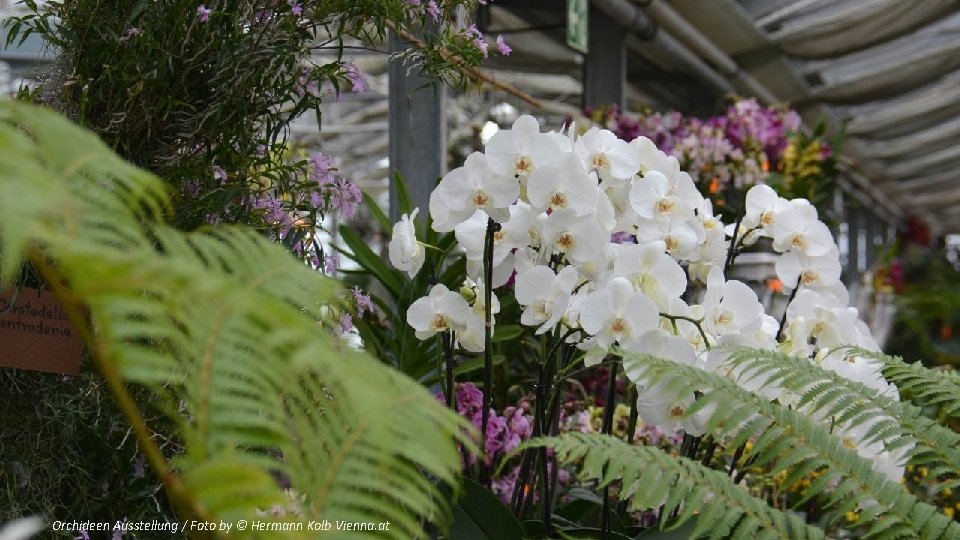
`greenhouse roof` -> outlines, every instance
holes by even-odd
[[[850,180],[890,217],[912,214],[927,218],[936,228],[951,232],[960,231],[960,151],[956,150],[960,135],[960,2],[953,0],[739,0],[593,0],[593,4],[629,29],[626,103],[631,107],[673,108],[695,114],[715,101],[716,96],[733,92],[771,102],[787,102],[800,111],[808,127],[824,119],[835,133],[846,126],[845,154],[851,160]],[[581,94],[567,90],[580,76],[580,56],[564,45],[565,13],[538,0],[501,1],[491,9],[490,32],[526,27],[537,32],[516,32],[509,36],[519,55],[490,63],[494,69],[528,69],[528,77],[509,76],[540,97],[578,106]],[[650,36],[665,33],[700,58],[705,67],[663,48],[662,42]],[[539,90],[551,84],[541,73],[547,68],[552,77],[568,77],[552,93]]]
[[[777,97],[791,102],[811,123],[824,116],[836,127],[847,124],[846,152],[875,187],[905,212],[925,217],[945,231],[960,231],[960,152],[957,144],[960,139],[960,4],[954,0],[716,0],[674,0],[667,3]]]
[[[942,232],[960,232],[960,80],[960,3],[955,0],[631,0],[592,0],[592,6],[612,17],[627,31],[625,101],[629,109],[675,109],[690,114],[711,114],[725,94],[756,96],[767,103],[787,102],[800,111],[808,127],[824,119],[835,133],[847,126],[844,152],[851,164],[844,182],[862,201],[887,220],[917,214]],[[566,44],[566,12],[556,0],[499,0],[481,8],[477,22],[490,35],[502,34],[515,52],[511,56],[491,58],[484,66],[485,73],[534,97],[538,106],[490,87],[449,100],[447,133],[453,148],[475,146],[494,107],[507,102],[520,111],[535,111],[549,126],[580,110],[583,98],[585,56]],[[385,192],[388,174],[388,80],[385,54],[357,50],[348,55],[370,77],[366,93],[346,95],[323,111],[323,131],[318,135],[315,118],[303,118],[294,131],[309,145],[341,158],[344,171],[373,192]],[[24,67],[23,60],[10,50],[3,52],[14,76]]]

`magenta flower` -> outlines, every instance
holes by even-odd
[[[313,80],[310,66],[301,66],[301,73],[295,85],[296,92],[301,96],[308,94],[315,96],[319,96],[319,86],[317,81]]]
[[[199,198],[202,193],[202,188],[201,184],[199,180],[193,179],[195,180],[190,180],[184,183],[184,191],[193,198]]]
[[[336,252],[332,252],[332,253],[324,256],[323,269],[324,273],[328,275],[333,275],[337,270],[339,266],[339,254]]]
[[[491,489],[500,499],[505,504],[510,504],[514,488],[519,474],[520,466],[516,465],[509,472],[493,480],[491,484]]]
[[[483,39],[479,38],[474,41],[475,46],[479,49],[485,59],[489,56],[489,47],[487,43]]]
[[[219,181],[221,185],[225,184],[228,179],[228,176],[225,170],[221,167],[217,165],[213,165],[213,175],[215,179]]]
[[[309,194],[310,202],[311,206],[316,209],[321,210],[325,207],[325,200],[323,194],[314,191]]]
[[[284,229],[288,228],[292,223],[292,219],[289,213],[284,209],[281,201],[271,195],[267,194],[265,198],[258,199],[253,203],[253,207],[257,209],[264,210],[264,219],[266,223]]]
[[[508,56],[512,53],[512,49],[506,44],[502,35],[498,35],[496,39],[496,46],[500,54],[504,56]]]
[[[340,319],[340,329],[342,333],[347,333],[354,328],[353,323],[351,315],[345,312]]]
[[[208,23],[212,10],[208,8],[202,3],[197,9],[196,13],[198,18],[201,23]]]
[[[429,0],[426,6],[426,10],[431,16],[434,22],[439,22],[440,12],[439,8],[434,0]]]
[[[288,0],[291,7],[291,12],[296,16],[301,16],[303,12],[303,8],[299,1],[293,0]]]
[[[357,309],[357,317],[363,318],[364,313],[374,313],[374,306],[369,294],[364,294],[359,287],[355,286],[351,291],[353,295],[354,302]]]
[[[127,44],[131,38],[141,33],[141,31],[136,27],[131,26],[126,28],[124,36],[120,38],[120,43]]]
[[[313,169],[311,173],[311,178],[316,181],[319,187],[323,188],[333,183],[334,179],[332,171],[335,165],[335,158],[331,156],[326,156],[318,152],[311,157],[311,161],[313,165]]]
[[[362,201],[362,194],[357,186],[353,181],[343,178],[337,178],[331,188],[329,200],[330,208],[338,211],[348,220],[353,218],[359,205]]]
[[[456,399],[458,412],[463,416],[479,427],[481,422],[483,398],[482,393],[473,383],[468,382],[456,385]]]
[[[366,88],[366,77],[353,62],[347,62],[342,65],[347,78],[351,83],[351,91],[355,93],[363,92]]]

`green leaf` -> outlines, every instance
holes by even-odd
[[[462,362],[454,368],[454,374],[458,380],[464,375],[483,369],[484,365],[484,361],[483,357],[473,357]],[[434,368],[429,377],[422,378],[420,379],[423,384],[429,386],[439,381]],[[502,355],[492,355],[492,364],[495,366],[502,364],[507,359]]]
[[[661,530],[657,528],[651,528],[646,530],[635,536],[635,540],[687,540],[691,538],[696,526],[696,520],[694,519],[678,527],[672,528],[669,523],[663,528],[667,530]]]
[[[372,274],[396,297],[400,296],[404,286],[404,281],[400,272],[388,266],[386,262],[371,250],[365,241],[354,231],[344,224],[340,228],[340,234],[350,251],[337,250],[356,262],[363,268]]]
[[[558,532],[558,536],[561,538],[578,539],[587,539],[594,540],[602,537],[600,528],[586,527],[580,527],[582,528],[570,529],[566,529]],[[608,538],[620,540],[632,540],[628,535],[612,530],[608,532]]]
[[[472,426],[442,405],[416,381],[348,346],[331,332],[342,285],[313,270],[253,229],[220,225],[188,233],[163,223],[171,207],[168,190],[160,179],[121,160],[98,137],[43,108],[0,100],[0,254],[7,273],[30,261],[52,285],[69,312],[84,313],[73,325],[93,328],[88,349],[97,355],[101,374],[128,419],[136,422],[137,443],[143,448],[181,518],[196,517],[212,521],[246,519],[275,504],[297,504],[305,520],[391,521],[382,537],[400,540],[425,537],[429,522],[439,526],[449,520],[461,464],[460,445],[475,450]],[[143,385],[154,392],[157,406],[177,428],[172,437],[186,447],[173,464],[167,463],[127,389],[129,385]],[[345,233],[358,253],[395,285],[404,282],[350,232]],[[286,478],[301,500],[293,501],[275,478]],[[237,539],[266,537],[255,531],[237,532]]]
[[[663,505],[666,515],[682,501],[683,508],[674,525],[683,525],[694,517],[694,512],[699,511],[702,517],[707,510],[717,510],[720,520],[711,522],[710,533],[716,538],[752,539],[758,536],[785,540],[818,539],[825,537],[823,531],[808,525],[798,518],[768,506],[765,501],[752,497],[744,486],[733,484],[726,473],[710,469],[695,461],[670,455],[656,447],[630,445],[618,438],[596,434],[568,433],[560,436],[536,439],[522,445],[515,453],[525,448],[549,447],[555,450],[558,461],[563,464],[576,464],[586,477],[600,480],[601,486],[620,479],[625,485],[620,495],[631,498],[633,509],[652,509]],[[701,519],[697,525],[705,525]]]
[[[522,326],[516,325],[505,324],[496,326],[492,337],[492,341],[495,342],[509,341],[518,337],[522,334],[524,330]]]
[[[580,522],[587,516],[593,512],[599,512],[602,507],[602,499],[593,492],[580,488],[573,488],[565,494],[574,499],[562,507],[556,510],[556,514],[572,522]]]
[[[408,191],[403,178],[399,171],[394,174],[392,186],[396,194],[396,199],[399,206],[399,214],[409,214],[413,209],[413,205]],[[427,209],[420,209],[421,212],[427,212]]]
[[[392,236],[393,226],[388,217],[375,201],[367,193],[363,193],[363,202],[364,204],[378,223],[387,236]]]
[[[489,490],[469,478],[463,478],[463,494],[454,510],[454,519],[450,531],[450,538],[458,540],[492,540],[521,539],[526,537],[524,528],[511,511]]]

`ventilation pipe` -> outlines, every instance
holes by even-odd
[[[731,57],[678,13],[666,2],[662,0],[647,0],[640,3],[662,27],[680,37],[688,47],[719,69],[720,73],[729,80],[735,81],[736,85],[746,93],[757,98],[765,104],[778,104],[778,98],[763,85],[749,74],[743,71]]]
[[[735,88],[730,82],[674,37],[668,33],[658,28],[657,24],[639,7],[628,0],[592,0],[593,4],[612,19],[619,22],[625,30],[636,33],[638,37],[673,58],[686,67],[694,74],[722,93],[728,93],[735,92]]]

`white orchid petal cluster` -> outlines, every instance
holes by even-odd
[[[523,310],[519,322],[537,334],[556,333],[583,351],[586,366],[601,362],[612,348],[661,357],[729,377],[746,389],[785,403],[796,403],[798,399],[753,373],[746,376],[727,362],[734,347],[779,350],[865,384],[896,400],[897,389],[885,382],[876,366],[865,360],[832,352],[843,344],[879,350],[869,331],[848,303],[848,295],[840,279],[839,255],[831,233],[808,200],[783,200],[770,186],[758,185],[748,191],[740,223],[725,226],[676,160],[642,136],[627,144],[609,131],[594,127],[579,137],[572,126],[565,132],[541,132],[534,118],[522,115],[509,130],[501,130],[488,141],[485,153],[477,152],[443,178],[430,197],[431,225],[436,232],[453,232],[466,254],[469,283],[462,295],[439,284],[410,307],[406,318],[421,339],[451,331],[456,343],[470,352],[483,350],[484,309],[481,280],[486,234],[493,234],[493,288],[504,287],[513,278],[514,296]],[[775,271],[787,289],[797,289],[783,324],[766,313],[755,292],[746,283],[725,278],[728,256],[766,236],[779,256]],[[678,397],[635,374],[627,374],[639,388],[638,411],[643,421],[682,428],[692,435],[703,435],[710,410],[685,413],[697,396]],[[395,229],[389,256],[396,267],[415,274],[422,262],[407,216]],[[903,451],[894,456],[884,451],[875,444],[853,444],[864,457],[874,460],[876,469],[894,476],[902,472]],[[837,425],[833,432],[861,443],[866,432]],[[501,224],[499,230],[487,226],[491,221]]]

